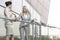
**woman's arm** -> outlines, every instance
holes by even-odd
[[[11,11],[9,9],[5,9],[5,12],[4,10],[5,14],[4,12],[5,16],[9,19],[11,20],[9,21],[15,21],[15,18],[12,18],[12,13],[8,11]]]
[[[17,18],[16,16],[16,21],[21,21],[21,12],[20,15],[19,14]]]

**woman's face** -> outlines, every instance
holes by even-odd
[[[12,4],[8,6],[10,7],[9,8],[11,9],[12,8]]]
[[[23,12],[25,13],[29,12],[28,11],[27,7],[23,7]]]

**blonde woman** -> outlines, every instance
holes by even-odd
[[[31,20],[31,14],[30,14],[28,9],[27,6],[23,6],[23,9],[21,15],[20,13],[20,17],[19,17],[21,21],[25,21],[26,22],[21,22],[20,24],[20,28],[19,28],[20,30],[20,34],[21,40],[26,40],[24,39],[29,40],[28,38],[29,34],[29,24],[28,23],[24,23]],[[25,37],[24,35],[25,32]]]

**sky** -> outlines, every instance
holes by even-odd
[[[48,16],[48,21],[47,24],[51,25],[51,26],[59,27],[60,28],[60,0],[50,0],[49,16]],[[17,0],[12,0],[13,3],[13,7],[12,10],[16,11],[17,12],[20,13],[22,9],[22,7],[23,5],[27,5],[28,8],[30,12],[30,10],[33,18],[36,18],[40,20],[40,17],[39,14],[36,14],[37,12],[30,5],[24,1],[22,6],[22,2],[19,0],[17,1]],[[42,35],[48,35],[48,31],[49,31],[49,35],[56,35],[57,36],[57,35],[60,35],[60,29],[57,29],[56,28],[54,29],[54,28],[49,28],[49,30],[48,29],[47,27],[44,27],[42,26]],[[1,23],[0,23],[0,35],[5,35],[5,31],[6,31],[3,24],[4,23],[3,20],[0,20]],[[14,28],[14,32],[15,34],[19,34],[19,31],[18,31],[19,29],[18,29],[19,28],[19,23],[18,22],[16,22],[14,24],[15,24],[13,28]],[[5,6],[4,3],[6,0],[0,0],[0,4],[2,4],[4,6]],[[2,16],[3,14],[1,14],[1,13],[3,13],[3,8],[0,7],[1,8],[0,11],[1,11],[0,16]],[[18,25],[18,27],[16,27]],[[33,13],[35,13],[33,14]],[[2,10],[1,9],[2,9]],[[37,16],[37,17],[36,16]],[[18,23],[18,24],[17,24]]]

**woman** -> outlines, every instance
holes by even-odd
[[[30,21],[31,17],[31,14],[29,12],[27,7],[25,6],[23,6],[23,9],[21,14],[20,15],[20,20],[22,21],[24,21],[20,23],[20,30],[21,40],[25,40],[26,37],[26,40],[30,40],[28,39],[29,33],[29,25],[30,24],[26,23],[25,22]],[[25,37],[24,35],[25,32]]]
[[[6,19],[7,18],[11,20],[5,20],[5,24],[6,32],[6,40],[14,40],[13,27],[13,21],[15,21],[15,17],[14,19],[13,16],[16,17],[16,15],[12,13],[11,14],[12,2],[11,1],[7,1],[6,3],[5,1],[6,7],[4,11],[4,15]]]

